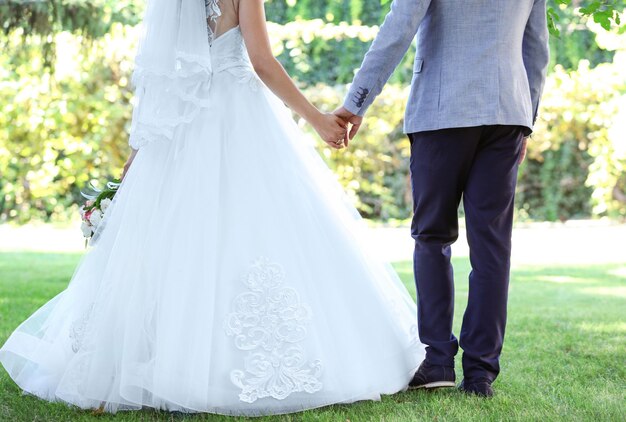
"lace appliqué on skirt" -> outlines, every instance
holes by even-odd
[[[71,341],[71,347],[73,352],[77,353],[81,348],[86,328],[90,318],[93,307],[93,302],[83,314],[82,312],[81,316],[72,323],[69,329],[69,337]]]
[[[237,348],[249,352],[244,360],[244,370],[238,369],[231,371],[231,381],[242,390],[239,395],[240,401],[252,403],[259,399],[269,397],[281,400],[296,392],[315,393],[323,388],[320,379],[322,367],[320,360],[307,362],[305,351],[300,344],[307,335],[307,325],[312,315],[309,307],[301,303],[297,293],[294,289],[283,286],[285,278],[284,271],[280,266],[265,259],[259,259],[253,265],[249,273],[243,278],[243,282],[250,290],[235,297],[232,312],[228,315],[225,324],[226,334],[233,337]]]

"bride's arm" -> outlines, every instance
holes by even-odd
[[[337,145],[336,141],[344,138],[347,125],[343,120],[331,114],[321,112],[307,100],[272,53],[266,23],[263,0],[247,0],[239,2],[239,22],[248,53],[255,71],[269,89],[294,111],[310,123],[326,143],[335,148],[341,148],[341,144]]]

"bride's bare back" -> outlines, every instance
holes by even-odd
[[[239,0],[205,0],[209,37],[211,43],[225,33],[239,25]]]

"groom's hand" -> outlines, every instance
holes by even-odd
[[[528,137],[524,137],[522,141],[522,147],[520,155],[518,164],[520,164],[521,165],[524,161],[526,157],[527,153],[527,149]]]
[[[345,146],[348,146],[350,140],[354,138],[359,130],[363,122],[363,117],[355,115],[343,107],[341,107],[332,112],[334,114],[352,125],[350,131],[346,132],[345,139]]]

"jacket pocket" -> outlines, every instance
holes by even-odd
[[[424,61],[423,58],[417,57],[415,58],[414,67],[414,73],[421,73]]]

